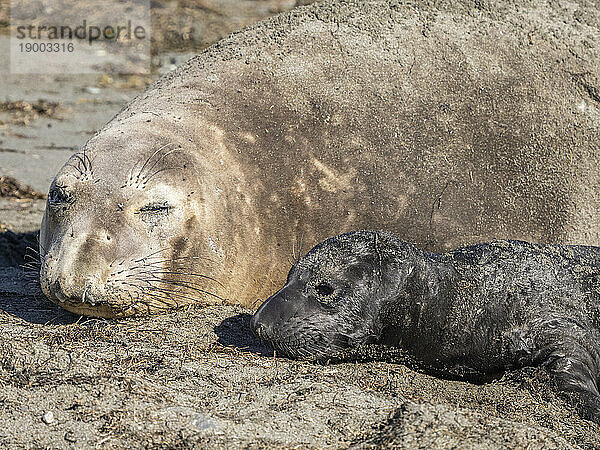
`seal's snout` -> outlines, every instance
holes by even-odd
[[[250,325],[255,335],[261,339],[267,341],[272,341],[276,334],[276,330],[282,327],[289,319],[294,312],[294,308],[290,302],[286,299],[282,289],[270,297],[261,305],[253,316]]]
[[[48,261],[41,269],[41,286],[43,291],[50,299],[58,301],[63,307],[66,304],[75,305],[84,303],[93,306],[97,304],[99,300],[104,294],[103,281],[98,273],[87,273],[77,274],[67,270],[63,265],[58,264],[56,260]]]

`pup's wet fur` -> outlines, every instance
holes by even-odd
[[[510,368],[541,365],[550,372],[557,387],[576,406],[584,417],[600,423],[600,395],[598,391],[598,377],[600,370],[600,247],[532,244],[520,241],[499,241],[462,248],[443,254],[428,253],[385,232],[359,231],[341,235],[322,242],[296,263],[289,273],[285,286],[263,303],[252,319],[251,326],[257,335],[272,345],[278,352],[294,358],[325,361],[365,343],[374,343],[400,347],[411,355],[425,368],[442,375],[477,380]]]

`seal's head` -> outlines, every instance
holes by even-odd
[[[252,317],[251,325],[257,336],[271,344],[276,350],[290,357],[312,360],[326,360],[337,356],[346,349],[356,347],[362,344],[378,342],[382,334],[381,316],[382,306],[408,277],[412,270],[412,246],[399,240],[384,232],[358,231],[331,238],[317,245],[296,263],[289,273],[285,286],[264,302]]]
[[[51,185],[40,233],[40,281],[43,292],[53,301],[75,313],[104,317],[116,317],[156,311],[190,303],[203,297],[209,300],[218,286],[211,271],[219,256],[207,248],[211,236],[206,232],[208,219],[227,202],[217,204],[206,195],[205,189],[214,189],[214,176],[210,170],[205,170],[188,143],[166,125],[156,126],[148,119],[118,123],[102,131],[88,142],[83,150],[71,157],[56,176]]]

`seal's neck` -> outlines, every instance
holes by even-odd
[[[396,286],[392,294],[383,301],[380,308],[381,344],[401,346],[418,354],[426,352],[428,346],[435,345],[446,320],[446,313],[452,302],[453,294],[452,281],[455,277],[455,271],[450,263],[441,255],[426,252],[411,246],[397,263]]]

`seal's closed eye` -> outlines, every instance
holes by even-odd
[[[142,207],[135,212],[144,224],[149,225],[152,229],[159,224],[168,225],[168,221],[166,219],[171,216],[171,211],[175,208],[166,201],[161,201],[159,202],[153,202]]]
[[[158,203],[152,203],[142,207],[136,213],[147,214],[153,214],[157,213],[162,214],[168,214],[173,207],[166,202],[160,202]]]

